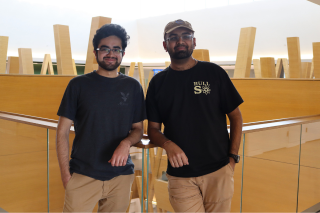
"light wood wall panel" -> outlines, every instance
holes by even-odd
[[[13,122],[0,119],[0,166],[1,170],[0,181],[0,207],[9,212],[45,212],[47,209],[47,158],[46,129]]]
[[[45,54],[43,64],[42,62],[41,73],[42,75],[46,75],[47,72],[47,70],[50,75],[54,75],[54,71],[51,58],[50,54]]]
[[[6,67],[7,57],[8,43],[9,37],[5,36],[0,36],[0,75],[2,72],[2,74],[6,73]]]
[[[275,67],[275,62],[274,58],[270,57],[262,57],[260,58],[261,72],[261,77],[264,78],[276,78]]]
[[[282,60],[283,59],[279,58],[278,57],[275,69],[276,74],[276,78],[280,78],[281,72],[283,67],[282,63]]]
[[[96,31],[104,25],[106,24],[110,24],[112,19],[110,18],[99,16],[97,17],[93,17],[92,19],[88,45],[86,62],[85,67],[85,73],[89,73],[93,71],[98,69],[98,65],[96,61],[94,53],[93,54],[94,49],[92,41],[93,41],[93,38],[96,33]]]
[[[18,49],[19,55],[19,74],[34,74],[33,60],[32,57],[32,50],[29,48],[20,48]]]
[[[282,65],[284,70],[285,78],[290,78],[290,74],[289,69],[288,60],[286,58],[282,58]]]
[[[320,114],[320,99],[314,97],[320,97],[320,80],[302,79],[232,79],[232,81],[244,100],[244,104],[239,105],[245,122],[250,122],[290,117]],[[0,111],[6,111],[54,119],[59,119],[56,114],[66,87],[68,83],[74,76],[66,76],[36,75],[30,76],[8,75],[0,75],[0,90],[7,93],[0,93]]]
[[[193,52],[192,57],[196,59],[196,60],[210,62],[209,50],[205,49],[197,49],[193,50]]]
[[[144,73],[143,64],[142,62],[138,62],[138,66],[140,83],[142,87],[144,94],[146,95],[145,79]]]
[[[165,67],[169,67],[171,63],[170,61],[166,61],[165,63]]]
[[[234,73],[234,78],[246,78],[250,77],[251,64],[254,46],[256,32],[256,28],[254,27],[250,27],[246,28],[241,28],[240,36],[239,41],[237,55]]]
[[[137,64],[135,62],[131,62],[129,72],[128,71],[128,76],[133,77],[135,68],[135,64]]]
[[[260,59],[253,59],[253,63],[254,67],[255,78],[261,78],[261,72]]]
[[[71,47],[69,30],[69,26],[65,25],[53,25],[54,31],[55,44],[56,52],[57,66],[57,70],[59,75],[74,75],[72,59]]]
[[[312,63],[310,62],[303,62],[301,63],[302,71],[302,78],[310,78],[311,70]]]
[[[320,78],[320,42],[314,42],[313,45],[313,57],[314,55],[313,62],[313,67],[314,65],[313,69],[314,69],[313,71],[315,78]]]
[[[19,74],[19,57],[17,57],[9,56],[8,59],[7,71],[5,71],[9,74]]]
[[[300,42],[298,37],[288,37],[287,40],[288,54],[290,70],[289,68],[290,76],[290,78],[300,78],[302,77],[301,70],[301,61],[300,46]]]

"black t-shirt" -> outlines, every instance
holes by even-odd
[[[164,134],[166,137],[176,143],[185,153],[188,158],[189,165],[174,169],[168,161],[167,174],[179,177],[196,177],[211,173],[221,168],[229,163],[228,153],[230,146],[230,142],[227,127],[226,115],[238,107],[243,101],[227,74],[221,67],[213,63],[199,61],[193,68],[183,71],[176,71],[170,68],[170,67],[154,76],[149,85],[146,101],[147,107],[147,116],[149,121],[163,123],[165,127]]]
[[[60,107],[57,114],[68,118],[74,121],[75,135],[72,148],[70,164],[70,172],[74,172],[88,176],[102,181],[111,179],[117,176],[130,174],[134,174],[134,166],[129,155],[126,166],[113,167],[108,163],[117,147],[122,140],[127,137],[133,124],[142,121],[146,118],[144,96],[141,86],[138,81],[125,75],[121,74],[115,78],[108,78],[102,76],[94,72],[73,78],[69,83],[64,94]]]

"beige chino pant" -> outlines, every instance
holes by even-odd
[[[172,206],[175,212],[230,212],[231,208],[231,202],[234,190],[234,182],[233,178],[234,172],[230,164],[228,164],[222,168],[212,173],[198,177],[190,178],[183,178],[167,175],[168,179],[168,183],[169,199]]]
[[[110,180],[106,181],[102,181],[91,178],[77,173],[73,173],[72,177],[67,184],[65,194],[65,200],[63,212],[92,212],[97,202],[99,202],[98,212],[126,212],[128,206],[130,201],[130,196],[131,186],[133,182],[134,178],[134,174],[128,175],[124,175],[118,176]]]

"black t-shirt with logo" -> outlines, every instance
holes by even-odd
[[[183,71],[178,71],[168,68],[154,76],[149,85],[146,101],[147,107],[147,116],[149,121],[163,123],[165,127],[164,134],[166,137],[176,143],[185,153],[188,158],[189,165],[177,168],[173,168],[169,162],[167,172],[170,175],[180,177],[196,177],[211,173],[221,168],[229,163],[228,153],[230,148],[230,142],[227,127],[226,115],[238,107],[243,101],[227,74],[221,67],[213,63],[199,61],[193,68]]]
[[[108,78],[102,76],[94,72],[73,78],[69,83],[64,94],[60,107],[57,114],[68,118],[74,121],[75,135],[72,148],[70,164],[70,172],[74,172],[88,176],[102,181],[111,179],[120,175],[134,174],[134,166],[129,155],[126,166],[113,167],[108,163],[117,147],[122,140],[127,137],[133,124],[142,121],[146,118],[144,96],[141,86],[138,81],[125,75],[121,74],[115,78]]]

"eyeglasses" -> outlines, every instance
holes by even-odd
[[[188,34],[190,35],[175,36],[170,37],[166,39],[167,41],[172,42],[176,42],[180,40],[180,36],[182,39],[182,41],[190,41],[193,37],[193,35]]]
[[[98,51],[99,51],[104,54],[109,54],[111,50],[115,55],[118,55],[124,52],[122,51],[124,50],[118,49],[112,49],[104,47],[100,48],[95,49]]]

